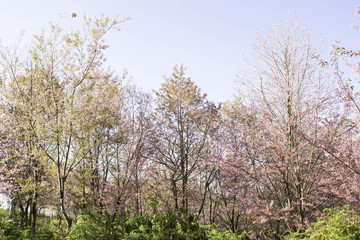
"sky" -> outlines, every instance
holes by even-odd
[[[24,41],[29,41],[34,34],[39,34],[41,29],[49,27],[49,22],[56,23],[62,26],[74,25],[75,28],[81,26],[81,17],[85,12],[88,17],[103,14],[110,17],[127,17],[131,19],[123,23],[119,32],[115,31],[110,33],[106,39],[110,47],[106,52],[107,63],[116,74],[121,75],[126,69],[130,80],[145,91],[157,90],[164,80],[164,76],[169,76],[175,65],[183,64],[187,67],[186,75],[191,78],[212,101],[221,102],[232,99],[238,85],[236,81],[246,58],[250,58],[252,53],[250,45],[254,40],[256,32],[265,33],[270,30],[272,24],[281,20],[288,15],[305,27],[311,27],[313,35],[313,41],[320,46],[320,51],[326,59],[331,50],[330,45],[339,40],[343,46],[352,49],[359,49],[360,33],[353,29],[354,25],[360,24],[356,11],[360,4],[359,0],[116,0],[104,0],[100,1],[92,0],[63,0],[59,1],[41,0],[0,0],[0,39],[3,45],[10,45],[18,39],[21,32],[25,31]],[[71,13],[77,13],[77,19],[71,18]]]

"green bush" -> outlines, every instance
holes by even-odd
[[[323,210],[326,212],[326,217],[318,219],[316,223],[314,223],[313,227],[308,228],[304,233],[298,232],[294,232],[287,236],[287,240],[302,239],[325,240],[335,240],[339,239],[346,240],[360,239],[360,211],[356,210],[350,206],[345,206],[341,209],[333,210],[327,209]]]
[[[249,239],[246,234],[238,235],[228,232],[222,232],[218,230],[213,226],[201,226],[195,217],[179,214],[169,210],[165,212],[158,212],[157,210],[153,216],[146,214],[142,216],[135,216],[124,222],[120,219],[114,219],[110,216],[99,212],[95,210],[85,212],[78,217],[77,221],[68,233],[66,222],[39,215],[36,231],[30,228],[21,228],[17,218],[10,218],[10,211],[0,209],[0,240],[36,240],[61,240],[65,239],[80,240],[115,240],[119,239],[132,240],[228,240],[240,240]]]
[[[123,233],[121,225],[117,224],[117,222],[112,221],[111,216],[101,214],[96,212],[86,212],[82,214],[78,217],[77,222],[69,233],[66,239],[81,240],[95,240],[100,239],[104,240],[123,239]]]
[[[124,225],[125,235],[124,239],[129,240],[140,240],[144,239],[165,240],[172,239],[177,240],[196,239],[200,240],[204,239],[208,239],[206,236],[205,229],[201,228],[197,221],[194,220],[192,216],[183,217],[179,216],[175,213],[171,211],[168,211],[164,213],[158,213],[151,217],[147,215],[142,216],[138,216],[128,220]]]
[[[59,220],[52,219],[49,217],[41,215],[38,216],[37,226],[36,231],[28,227],[24,228],[20,227],[20,222],[17,216],[10,218],[10,211],[8,210],[0,209],[0,239],[3,240],[34,240],[60,240],[64,239],[67,232],[66,229],[66,224],[63,220],[62,224],[59,224]]]
[[[19,240],[23,230],[20,227],[16,219],[10,218],[10,211],[8,210],[0,209],[0,239],[15,240]]]
[[[105,240],[110,239],[141,240],[227,240],[241,240],[248,239],[246,234],[238,235],[228,232],[221,232],[217,230],[212,226],[201,226],[196,219],[191,216],[182,216],[170,211],[162,213],[158,213],[152,216],[146,214],[142,216],[136,216],[127,220],[124,224],[119,221],[111,221],[110,217],[97,213],[84,213],[79,217],[76,225],[72,229],[66,239],[88,240],[103,239]]]
[[[209,240],[246,240],[250,239],[249,235],[245,232],[240,235],[238,235],[229,231],[223,232],[222,232],[218,230],[212,226],[208,226],[206,233],[207,236]]]

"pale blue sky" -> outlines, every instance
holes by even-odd
[[[47,27],[50,21],[63,24],[75,23],[82,20],[80,16],[75,20],[70,17],[64,18],[59,17],[66,13],[70,15],[73,11],[81,16],[84,11],[89,16],[103,14],[110,17],[117,15],[130,17],[131,20],[123,24],[122,31],[109,34],[108,41],[110,48],[107,52],[108,63],[117,74],[121,75],[124,69],[127,69],[135,84],[146,90],[157,89],[163,80],[163,75],[170,75],[173,65],[183,63],[187,68],[187,75],[191,77],[202,90],[207,93],[210,99],[217,102],[229,100],[235,92],[235,85],[236,75],[241,67],[243,58],[248,57],[251,52],[249,44],[253,41],[256,31],[265,32],[269,30],[272,22],[283,19],[285,15],[289,14],[303,25],[312,29],[314,34],[312,39],[317,40],[323,39],[321,45],[323,53],[327,54],[331,51],[329,45],[340,39],[344,46],[355,49],[359,48],[360,33],[353,30],[352,25],[360,24],[359,18],[354,14],[360,2],[356,0],[178,0],[107,0],[97,1],[89,0],[85,1],[65,0],[60,1],[40,0],[23,1],[13,0],[0,0],[0,37],[5,45],[17,39],[21,30],[25,30],[28,37]]]

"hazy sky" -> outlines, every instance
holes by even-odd
[[[43,0],[26,0],[22,1],[12,0],[0,0],[0,37],[4,46],[16,40],[22,30],[26,31],[26,37],[30,37],[34,34],[39,33],[41,28],[47,28],[49,22],[67,25],[81,23],[81,17],[84,12],[89,16],[102,14],[111,17],[118,15],[132,18],[123,24],[121,32],[112,32],[107,38],[110,48],[107,52],[108,63],[115,72],[120,75],[126,68],[134,83],[145,90],[157,89],[163,80],[163,76],[170,74],[174,65],[183,63],[187,68],[187,74],[203,91],[207,93],[210,99],[218,102],[231,99],[234,92],[236,76],[241,68],[244,57],[249,57],[251,50],[249,45],[254,39],[256,31],[265,32],[269,30],[273,22],[281,20],[288,14],[303,25],[312,29],[314,41],[322,41],[320,45],[324,54],[329,54],[331,44],[340,39],[344,46],[354,49],[359,49],[360,33],[352,29],[352,25],[360,25],[360,21],[355,14],[357,8],[360,4],[359,0],[169,0],[104,0],[100,1],[88,0],[84,1],[66,0],[57,1]],[[79,17],[75,19],[70,18],[73,12],[77,13]]]

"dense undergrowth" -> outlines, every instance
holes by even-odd
[[[113,219],[112,216],[102,214],[98,212],[85,212],[77,218],[77,221],[68,232],[66,222],[45,216],[40,216],[38,226],[36,230],[29,228],[22,228],[16,216],[10,218],[10,211],[6,210],[0,209],[0,239],[8,240],[27,239],[41,239],[91,240],[101,239],[106,240],[124,239],[127,240],[188,240],[243,240],[257,238],[249,233],[244,233],[240,235],[226,231],[225,232],[218,230],[215,226],[207,225],[201,225],[197,220],[190,216],[186,217],[182,217],[171,211],[152,215],[135,216],[125,221],[117,218]],[[348,205],[343,208],[335,210],[325,209],[326,216],[320,218],[307,229],[302,231],[295,232],[291,232],[287,235],[279,238],[283,238],[288,240],[303,239],[329,240],[344,239],[360,239],[360,212]]]
[[[251,239],[247,233],[239,235],[227,231],[223,232],[218,230],[213,226],[207,225],[200,225],[198,221],[192,217],[181,217],[170,211],[163,213],[158,213],[152,216],[146,214],[142,216],[135,216],[124,222],[119,219],[114,219],[110,216],[101,214],[96,212],[85,212],[77,218],[77,223],[67,232],[66,222],[55,219],[45,216],[40,217],[39,225],[35,231],[30,228],[23,229],[16,217],[10,217],[10,212],[7,210],[0,210],[0,239],[14,240],[21,239],[38,239],[40,240],[45,239],[92,240],[98,239],[109,240],[121,239],[132,240],[189,240],[193,239],[196,240],[236,240]]]

